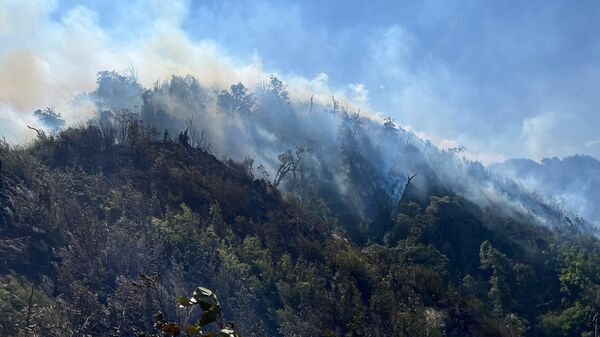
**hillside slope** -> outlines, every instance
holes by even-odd
[[[297,182],[296,192],[283,195],[269,182],[256,177],[250,161],[242,163],[220,161],[207,152],[190,146],[183,132],[177,140],[166,137],[160,140],[136,119],[130,119],[121,131],[93,126],[67,129],[54,136],[40,135],[31,146],[11,147],[4,143],[0,149],[0,253],[1,311],[0,336],[14,336],[28,321],[30,333],[45,336],[132,336],[135,329],[153,332],[151,315],[160,310],[176,321],[185,313],[175,307],[175,298],[201,285],[215,290],[225,310],[243,336],[568,336],[588,335],[597,328],[600,287],[600,246],[595,238],[583,233],[555,232],[526,217],[490,205],[483,207],[447,188],[405,190],[397,204],[387,207],[364,220],[325,199],[328,185],[308,174]],[[369,166],[349,166],[348,176],[367,177]],[[363,194],[363,201],[378,194]]]
[[[600,161],[592,157],[583,155],[574,155],[562,159],[554,158],[545,158],[539,163],[526,159],[513,159],[491,166],[492,170],[518,182],[530,189],[538,192],[560,204],[592,222],[597,226],[600,226],[600,210],[597,206],[600,202]]]

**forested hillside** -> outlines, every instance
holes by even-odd
[[[0,145],[0,336],[134,336],[175,335],[175,331],[154,329],[156,312],[182,326],[198,318],[199,312],[178,307],[177,296],[188,295],[200,285],[216,292],[224,314],[241,336],[596,336],[600,330],[600,243],[585,221],[548,205],[510,181],[496,179],[479,164],[468,162],[419,140],[394,125],[389,119],[382,125],[333,104],[330,111],[316,104],[293,105],[282,83],[274,76],[256,96],[239,84],[226,91],[209,94],[191,78],[174,78],[170,83],[141,91],[139,112],[120,110],[118,96],[137,84],[115,73],[102,73],[97,91],[89,94],[101,108],[97,119],[86,125],[53,130],[61,115],[47,111],[36,112],[46,119],[47,130],[33,129],[38,135],[30,145]],[[198,112],[196,119],[180,120],[169,108]],[[220,109],[211,116],[206,110],[212,96]],[[329,123],[305,128],[311,118],[324,121],[328,115]],[[311,141],[312,137],[333,138],[330,143]],[[308,115],[298,114],[299,105]],[[240,152],[228,155],[229,148]]]
[[[545,228],[483,210],[455,195],[431,195],[425,203],[404,199],[387,220],[385,239],[357,244],[334,229],[343,226],[310,189],[298,196],[283,196],[269,183],[255,178],[246,164],[219,161],[213,156],[177,140],[150,140],[141,125],[134,121],[129,124],[121,143],[115,143],[115,134],[107,134],[95,127],[70,128],[53,137],[41,134],[31,146],[12,148],[4,144],[0,153],[2,165],[2,216],[1,220],[2,260],[1,335],[14,336],[26,329],[39,336],[131,335],[134,327],[151,332],[152,314],[163,309],[171,318],[182,314],[174,299],[201,284],[214,290],[242,336],[278,335],[289,336],[397,336],[532,336],[593,335],[597,320],[600,262],[600,246],[593,236],[564,234],[560,237]],[[139,281],[140,273],[156,281],[149,285]]]
[[[582,155],[575,155],[561,159],[555,158],[545,158],[539,163],[526,159],[513,159],[493,165],[491,169],[499,174],[506,176],[517,181],[528,188],[554,200],[554,202],[559,203],[562,207],[575,210],[579,214],[585,217],[596,225],[600,226],[600,209],[596,206],[600,204],[600,161],[590,156]]]

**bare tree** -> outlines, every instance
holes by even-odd
[[[260,177],[261,178],[266,181],[268,181],[270,177],[268,172],[265,167],[261,164],[257,167],[257,171]]]
[[[406,192],[408,187],[413,179],[417,176],[417,173],[412,174],[414,175],[407,175],[407,180],[404,186],[404,188],[401,195],[399,200],[401,201],[403,198]]]
[[[36,131],[37,135],[39,139],[45,139],[46,137],[46,135],[44,131],[27,125],[27,129],[28,128],[32,130]]]
[[[34,282],[32,282],[31,285],[30,292],[28,300],[27,312],[25,324],[24,329],[24,337],[28,337],[30,329],[31,329],[31,317],[33,305],[34,286]]]
[[[190,111],[190,118],[185,122],[186,128],[185,135],[187,136],[189,132],[189,144],[191,147],[195,147],[196,143],[196,132],[194,126],[193,128],[194,117],[194,113]]]
[[[293,175],[294,182],[297,178],[296,174],[300,169],[300,164],[302,159],[302,155],[306,150],[303,148],[299,148],[296,150],[295,157],[291,150],[288,150],[278,156],[281,164],[276,173],[273,184],[274,187],[278,187],[282,179],[284,179],[287,174],[291,172]]]

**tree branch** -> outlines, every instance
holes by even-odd
[[[45,138],[45,132],[41,130],[39,130],[35,128],[28,125],[27,124],[27,128],[31,129],[32,130],[36,131],[38,138]]]

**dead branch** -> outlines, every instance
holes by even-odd
[[[404,188],[401,195],[399,200],[401,201],[403,198],[406,192],[408,187],[411,182],[417,175],[417,173],[415,173],[411,176],[412,175],[407,175],[407,180],[404,186]]]
[[[28,337],[30,328],[31,312],[32,314],[33,300],[34,288],[34,284],[32,281],[31,285],[30,296],[29,294],[28,303],[27,312],[25,324],[24,337]]]
[[[35,128],[28,125],[27,124],[27,128],[31,129],[32,130],[36,131],[38,138],[45,138],[46,136],[44,131],[43,130],[39,130]]]

